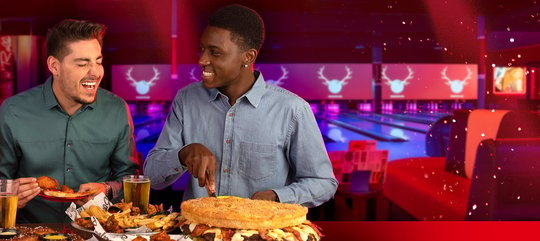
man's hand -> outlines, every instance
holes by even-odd
[[[78,192],[84,192],[91,191],[92,193],[91,195],[86,198],[75,201],[75,205],[76,204],[80,206],[84,205],[87,201],[91,199],[100,193],[102,193],[107,194],[105,184],[101,183],[87,183],[79,185],[79,188]]]
[[[21,208],[25,207],[28,202],[32,199],[39,194],[40,190],[41,191],[37,182],[37,179],[33,177],[27,177],[25,178],[18,178],[19,183],[18,196],[18,208]]]
[[[277,194],[272,190],[264,190],[266,191],[262,191],[256,192],[256,193],[252,195],[251,199],[264,200],[277,201]]]
[[[205,146],[199,143],[193,143],[185,147],[178,153],[178,157],[181,163],[188,168],[188,172],[195,178],[198,178],[198,182],[200,187],[207,186],[211,189],[215,190],[215,167],[216,159],[212,152]]]

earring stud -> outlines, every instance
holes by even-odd
[[[248,66],[248,64],[243,64],[242,67],[247,68]]]

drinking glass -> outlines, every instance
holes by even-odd
[[[17,210],[18,196],[17,196],[19,185],[19,181],[17,180],[4,179],[0,179],[0,228],[6,229],[15,228]]]
[[[132,202],[134,206],[140,207],[141,213],[145,214],[148,213],[148,209],[150,190],[150,180],[147,176],[139,175],[129,175],[123,177],[123,181],[124,201],[127,203]]]

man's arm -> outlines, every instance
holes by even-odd
[[[181,96],[183,92],[179,91],[174,100],[173,105],[154,148],[149,152],[144,165],[144,172],[151,180],[151,187],[157,189],[162,189],[170,185],[176,181],[187,168],[182,166],[179,160],[179,151],[186,145],[182,137],[183,129],[183,124]]]
[[[290,203],[297,203],[309,207],[318,206],[332,198],[337,188],[338,183],[334,176],[332,166],[325,148],[323,140],[315,119],[308,104],[304,102],[302,106],[299,108],[291,125],[290,130],[288,148],[289,146],[288,155],[289,161],[296,171],[295,181],[291,185],[280,188],[272,189],[277,194],[279,202]]]
[[[13,134],[9,124],[10,124],[11,113],[9,111],[7,102],[5,102],[0,108],[0,178],[15,179],[16,177],[16,170],[18,169],[19,163],[15,147],[15,143]],[[29,177],[27,178],[18,178],[19,182],[18,199],[18,208],[22,208],[40,192],[40,189],[34,177]]]
[[[16,155],[14,139],[13,135],[12,130],[9,124],[10,122],[11,113],[9,113],[9,107],[7,102],[3,102],[5,103],[0,107],[0,163],[1,161],[0,170],[0,177],[4,178],[11,179],[15,178],[15,173],[18,168],[18,163]]]
[[[123,111],[125,118],[122,118],[124,124],[120,133],[117,144],[110,159],[111,174],[110,180],[105,183],[110,187],[113,200],[118,199],[122,196],[122,176],[138,174],[136,173],[139,168],[134,138],[134,128],[132,118],[127,103],[124,102],[124,111]],[[100,185],[100,190],[103,190]]]

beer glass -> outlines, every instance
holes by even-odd
[[[141,213],[145,214],[148,213],[148,209],[150,189],[150,180],[147,176],[137,175],[129,175],[123,177],[123,181],[124,201],[127,203],[132,202],[134,206],[140,207]]]
[[[0,227],[4,229],[15,228],[17,210],[18,196],[17,196],[19,185],[19,180],[0,179]]]

